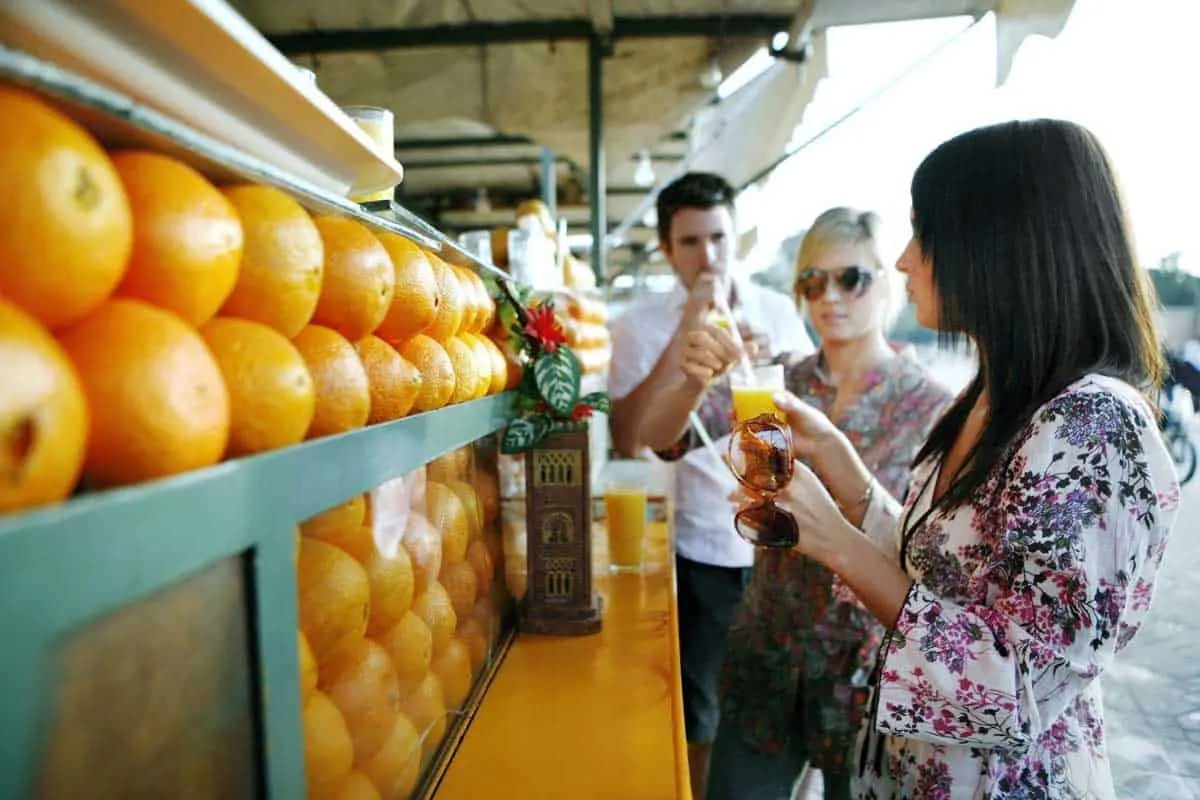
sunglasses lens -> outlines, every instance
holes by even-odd
[[[838,284],[845,292],[855,297],[861,296],[871,284],[873,280],[873,273],[861,267],[853,266],[840,271],[837,277]]]
[[[798,277],[797,286],[807,300],[812,301],[820,299],[827,290],[831,276],[837,283],[841,291],[856,298],[862,295],[870,286],[874,279],[874,274],[871,270],[857,266],[851,266],[833,272],[817,269],[805,269]]]
[[[761,417],[746,421],[735,430],[730,441],[730,465],[735,475],[743,485],[761,492],[778,492],[790,482],[794,467],[792,459],[790,438],[786,429],[772,417]]]
[[[823,296],[827,288],[829,280],[829,274],[823,270],[810,269],[802,272],[797,280],[800,291],[807,300],[813,301]]]
[[[770,548],[792,548],[798,543],[798,528],[794,518],[788,513],[769,501],[763,504],[744,509],[735,516],[735,527],[739,535],[754,546]]]

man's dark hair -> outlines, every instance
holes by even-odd
[[[736,191],[725,179],[715,174],[699,172],[689,172],[663,189],[656,199],[657,226],[661,247],[669,247],[671,222],[676,213],[683,209],[691,208],[707,210],[721,206],[728,207],[732,214]]]

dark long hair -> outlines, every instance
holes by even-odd
[[[1014,121],[974,130],[945,142],[926,157],[914,175],[911,187],[914,235],[923,255],[932,262],[933,282],[940,296],[939,327],[943,340],[966,337],[977,346],[981,367],[970,386],[937,424],[915,462],[945,458],[981,392],[987,391],[988,415],[979,439],[939,504],[950,509],[969,499],[1040,407],[1087,373],[1117,377],[1149,394],[1161,381],[1163,366],[1151,311],[1152,286],[1137,262],[1115,174],[1095,135],[1077,124],[1056,120]]]

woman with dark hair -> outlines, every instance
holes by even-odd
[[[846,437],[818,411],[786,393],[776,398],[791,424],[797,458],[807,461],[777,502],[797,519],[799,551],[829,567],[889,630],[878,655],[870,703],[859,740],[853,792],[860,798],[1040,797],[1107,798],[1115,796],[1107,758],[1099,676],[1133,637],[1148,611],[1157,573],[1179,503],[1178,483],[1149,399],[1161,380],[1162,360],[1151,317],[1147,276],[1137,266],[1113,170],[1094,135],[1074,123],[1042,120],[1005,123],[972,131],[942,144],[923,161],[912,180],[913,237],[898,262],[920,322],[950,339],[967,338],[979,353],[978,375],[936,425],[917,457],[903,509],[876,483]]]

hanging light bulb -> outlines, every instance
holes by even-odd
[[[656,177],[651,160],[647,151],[643,150],[638,154],[638,164],[633,179],[636,186],[646,188],[653,186],[655,182]]]
[[[715,55],[710,58],[707,66],[701,73],[699,79],[700,85],[704,88],[710,90],[715,90],[721,83],[724,77],[716,56]]]

